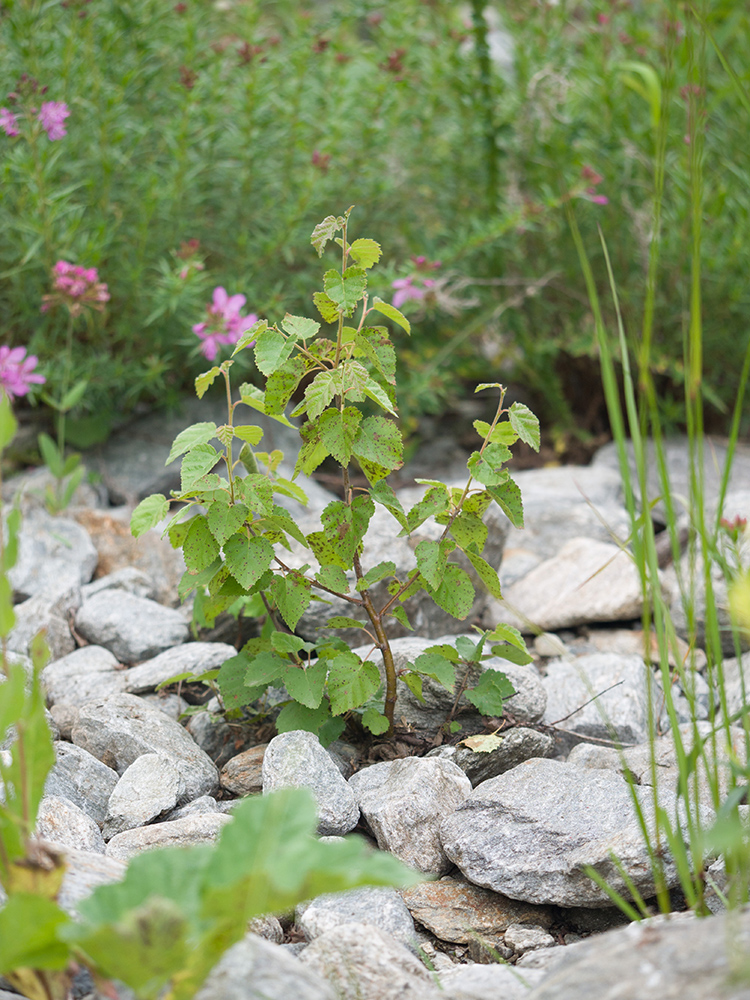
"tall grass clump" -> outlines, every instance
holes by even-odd
[[[725,657],[741,655],[743,644],[737,616],[750,617],[743,601],[743,520],[727,521],[722,515],[742,423],[744,389],[750,370],[750,342],[734,364],[740,375],[731,415],[725,462],[718,468],[705,437],[706,358],[714,345],[705,332],[703,290],[713,276],[704,227],[719,223],[707,212],[706,195],[714,166],[705,145],[711,90],[724,86],[708,76],[709,52],[713,48],[742,106],[750,110],[747,93],[717,41],[704,9],[690,9],[684,23],[685,57],[681,66],[676,57],[677,35],[666,52],[653,121],[653,206],[642,323],[637,331],[624,322],[609,241],[600,229],[601,256],[608,274],[615,321],[613,332],[605,319],[585,243],[572,210],[567,211],[594,317],[605,397],[617,450],[631,524],[630,547],[641,578],[645,643],[653,630],[657,636],[661,685],[678,772],[676,808],[669,814],[661,794],[656,744],[652,734],[650,784],[653,790],[655,825],[649,830],[634,792],[633,799],[652,862],[655,895],[662,912],[674,908],[663,875],[663,855],[669,851],[677,865],[685,904],[699,914],[709,913],[706,889],[732,907],[747,901],[750,876],[750,837],[744,808],[750,775],[746,762],[750,745],[747,711],[729,714]],[[676,91],[687,97],[689,126],[684,150],[690,230],[688,234],[690,277],[683,337],[683,422],[688,434],[688,495],[677,495],[668,466],[664,419],[654,375],[657,302],[665,263],[662,257],[669,172],[667,137]],[[687,658],[678,651],[674,607],[663,591],[652,510],[658,504],[667,531],[685,627],[680,629],[690,648]],[[700,723],[695,689],[696,649],[705,648],[710,699],[710,724]],[[648,913],[641,897],[634,893],[634,906],[597,879],[614,900],[634,919]],[[672,693],[677,682],[690,706],[690,723],[681,725]],[[707,867],[720,855],[725,870],[708,874]],[[650,733],[657,732],[651,698]]]

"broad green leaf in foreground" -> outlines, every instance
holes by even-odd
[[[132,513],[130,525],[133,536],[137,539],[148,530],[154,527],[166,517],[169,511],[169,502],[162,494],[153,494],[141,501]]]

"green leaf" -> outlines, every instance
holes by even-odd
[[[458,619],[465,619],[471,612],[474,599],[474,588],[466,572],[455,564],[448,564],[443,578],[438,588],[429,588],[428,591],[436,603],[449,614]]]
[[[315,733],[323,746],[326,747],[343,733],[346,725],[344,719],[332,717],[327,699],[324,699],[319,707],[311,709],[297,702],[293,702],[282,709],[277,718],[275,725],[278,733],[300,730]]]
[[[355,439],[357,435],[362,415],[358,409],[350,406],[341,411],[332,407],[324,411],[319,418],[318,426],[320,439],[330,454],[344,467],[349,464]]]
[[[311,236],[311,242],[317,251],[320,258],[328,241],[332,239],[335,233],[341,229],[344,223],[343,218],[332,216],[328,216],[323,221],[316,225]]]
[[[207,525],[214,539],[221,545],[232,535],[236,533],[247,517],[249,512],[248,508],[242,504],[232,504],[228,501],[216,500],[209,506],[207,517]]]
[[[339,594],[347,594],[350,589],[350,584],[345,572],[339,565],[324,565],[316,575],[316,578],[322,585]]]
[[[186,565],[189,571],[200,572],[213,563],[219,553],[219,545],[211,531],[206,516],[198,515],[192,518],[182,547]]]
[[[263,390],[249,383],[243,383],[239,388],[241,402],[245,405],[249,406],[259,412],[266,414],[265,399],[265,394]],[[282,413],[270,413],[269,411],[268,416],[287,427],[293,428],[294,426],[288,418]]]
[[[492,646],[491,651],[493,655],[517,664],[523,665],[533,662],[533,657],[525,650],[520,650],[514,645],[504,643],[504,644]]]
[[[368,626],[366,622],[351,617],[343,616],[333,616],[324,623],[321,627],[330,628],[351,628],[364,629]]]
[[[466,691],[465,697],[477,708],[482,715],[498,717],[502,715],[504,701],[516,693],[513,686],[505,674],[489,668],[484,671],[475,687]]]
[[[374,511],[374,504],[368,495],[364,494],[357,496],[349,506],[342,501],[331,501],[320,516],[326,538],[339,554],[346,564],[343,568],[350,569],[354,557],[363,539]]]
[[[473,453],[467,463],[467,468],[475,479],[484,485],[489,486],[500,484],[508,480],[508,472],[502,466],[512,458],[511,452],[506,446],[499,444],[488,444],[483,453],[477,452]]]
[[[294,472],[295,477],[300,471],[309,476],[328,456],[329,452],[320,440],[318,425],[318,421],[306,421],[299,430],[303,443],[298,454]]]
[[[524,522],[522,498],[520,489],[513,480],[509,479],[505,482],[496,486],[489,487],[488,491],[515,527],[524,528]]]
[[[462,659],[468,662],[477,662],[481,657],[481,652],[484,644],[482,640],[476,644],[470,639],[464,636],[459,636],[455,641],[456,651]]]
[[[510,424],[521,440],[538,452],[540,447],[540,431],[539,420],[526,405],[515,401],[511,406],[508,415]]]
[[[306,365],[300,356],[290,358],[267,379],[264,400],[265,411],[270,417],[282,413],[298,386],[306,371]],[[293,426],[290,422],[288,426]]]
[[[317,321],[304,317],[297,316],[287,313],[284,318],[281,324],[283,329],[294,339],[305,341],[311,337],[315,337],[320,329],[320,325]]]
[[[265,516],[270,515],[273,511],[273,484],[265,475],[258,473],[253,473],[235,480],[235,490],[244,502],[254,513]]]
[[[67,412],[75,407],[82,398],[88,385],[88,379],[85,378],[80,380],[72,387],[68,391],[64,396],[59,405],[60,412]]]
[[[472,514],[481,518],[492,502],[492,497],[488,491],[484,490],[483,491],[472,493],[466,498],[463,504],[462,511],[468,514]]]
[[[306,547],[307,543],[306,538],[290,515],[275,504],[272,509],[274,513],[263,516],[262,525],[263,530],[267,526],[278,531],[287,533],[302,545]]]
[[[333,268],[324,274],[324,288],[327,295],[334,304],[347,315],[351,315],[357,303],[363,296],[367,283],[366,271],[358,267],[349,267],[342,274]]]
[[[252,446],[256,446],[262,438],[264,433],[262,428],[256,425],[242,425],[234,427],[234,435]]]
[[[371,303],[371,307],[397,324],[404,329],[406,333],[410,335],[411,330],[409,321],[397,308],[374,295]]]
[[[366,417],[362,422],[353,446],[353,453],[361,463],[363,459],[383,469],[383,474],[376,477],[375,482],[403,465],[403,443],[400,431],[394,422],[379,416]]]
[[[518,439],[518,435],[509,422],[505,421],[498,423],[493,430],[490,424],[480,420],[476,420],[472,423],[479,435],[483,440],[487,440],[489,434],[490,443],[497,443],[509,446],[515,443]]]
[[[162,494],[153,494],[141,501],[132,513],[130,524],[131,532],[136,539],[162,521],[167,515],[169,511],[169,502]]]
[[[175,439],[165,464],[168,465],[180,455],[199,445],[207,444],[216,435],[217,427],[213,422],[195,423],[182,431]]]
[[[349,251],[350,255],[360,267],[366,270],[370,268],[379,261],[382,251],[380,244],[371,239],[360,239],[354,241],[349,247]]]
[[[43,432],[38,435],[38,443],[43,460],[53,476],[57,479],[63,478],[63,458],[60,454],[56,444],[48,434]]]
[[[312,652],[315,648],[314,644],[308,642],[296,635],[277,631],[273,631],[270,636],[271,646],[276,652],[286,654],[297,654],[302,648],[307,653]]]
[[[394,574],[396,570],[395,562],[390,561],[382,561],[367,571],[361,579],[357,581],[356,587],[357,591],[361,592],[373,586],[381,580]]]
[[[356,354],[364,356],[387,383],[396,386],[396,354],[385,327],[366,327],[355,333]]]
[[[433,649],[426,651],[415,659],[412,669],[416,672],[430,677],[447,688],[452,688],[455,683],[455,667],[453,663],[439,652]]]
[[[377,503],[386,508],[404,529],[408,529],[408,520],[401,503],[391,486],[384,481],[380,480],[372,485],[369,492],[372,499]]]
[[[466,557],[470,562],[482,582],[492,596],[498,599],[502,599],[500,583],[497,573],[490,564],[485,561],[481,556],[468,549],[464,549],[464,553]]]
[[[488,529],[479,516],[463,511],[451,523],[450,531],[461,549],[465,551],[470,547],[475,547],[477,552],[481,552],[487,539]],[[486,493],[488,501],[491,497]]]
[[[230,537],[223,547],[227,568],[236,581],[248,591],[257,582],[269,567],[274,557],[273,547],[265,538],[255,537],[248,538],[245,534],[240,532]]]
[[[348,401],[359,402],[364,401],[370,376],[365,366],[355,359],[345,359],[339,367],[340,385],[340,392]]]
[[[295,341],[291,338],[287,338],[275,328],[268,328],[258,336],[254,349],[254,353],[257,366],[266,376],[270,376],[284,364],[293,351]]]
[[[18,424],[13,412],[9,397],[4,393],[0,393],[0,450],[4,450],[12,440],[17,430]]]
[[[298,573],[289,573],[284,577],[276,576],[271,585],[270,589],[277,607],[284,620],[292,631],[296,628],[299,620],[311,601],[311,582]]]
[[[387,412],[396,415],[396,411],[387,393],[379,383],[372,378],[368,378],[364,391],[366,396],[371,399]]]
[[[486,632],[485,639],[490,642],[496,641],[508,642],[517,647],[519,650],[526,651],[526,644],[521,632],[511,625],[500,623],[490,632]]]
[[[325,322],[330,323],[334,323],[338,320],[339,312],[338,308],[334,302],[324,292],[315,292],[313,295],[313,300],[318,310]]]
[[[243,651],[225,661],[219,670],[217,682],[225,708],[229,711],[240,709],[252,700],[249,695],[245,680],[250,661],[248,655]]]
[[[386,732],[389,728],[389,723],[387,718],[372,707],[368,707],[364,712],[362,716],[362,722],[363,726],[375,735],[380,735]]]
[[[16,564],[18,549],[18,534],[21,523],[21,510],[17,507],[13,507],[9,512],[6,519],[6,527],[7,537],[5,543],[3,554],[3,562],[2,569],[7,572]]]
[[[267,321],[263,319],[259,319],[247,330],[241,335],[231,355],[233,357],[240,351],[251,345],[264,331],[268,329],[268,325]]]
[[[309,501],[306,493],[300,486],[283,477],[280,477],[272,481],[273,491],[292,498],[299,502],[306,507]]]
[[[245,687],[250,689],[250,695],[246,690],[246,702],[255,699],[269,684],[282,678],[289,664],[288,660],[271,650],[263,650],[254,655],[250,654],[244,675],[244,681]]]
[[[388,612],[388,615],[394,618],[404,627],[409,631],[413,631],[414,629],[409,620],[404,608],[399,605],[391,607]]]
[[[311,420],[315,420],[331,402],[340,388],[340,381],[336,376],[335,372],[327,370],[317,375],[305,390],[304,396],[308,415]]]
[[[220,374],[221,370],[218,366],[214,366],[210,370],[199,375],[195,380],[195,386],[196,394],[200,400],[218,375]]]
[[[310,709],[317,709],[321,703],[328,670],[325,661],[318,661],[308,666],[288,666],[283,675],[283,681],[287,691],[295,700]]]
[[[309,533],[306,537],[308,546],[311,550],[322,567],[339,567],[343,570],[349,569],[350,565],[333,544],[328,539],[323,531]]]
[[[70,918],[52,901],[34,893],[18,892],[10,894],[0,913],[0,974],[8,974],[19,968],[52,970],[65,968],[71,957],[69,946],[58,937],[60,929],[71,923]]]
[[[181,489],[183,493],[187,492],[222,459],[221,454],[209,444],[202,444],[194,447],[183,457],[181,469]]]
[[[422,678],[418,673],[412,672],[406,672],[399,677],[420,703],[425,703],[425,699],[422,692],[423,686],[423,682]]]
[[[435,588],[439,586],[444,574],[447,562],[447,558],[455,545],[445,540],[441,542],[425,539],[416,544],[415,553],[416,561],[421,574],[430,586]]]
[[[372,661],[363,661],[353,652],[339,654],[329,662],[328,689],[332,714],[338,715],[365,704],[377,690],[380,684],[380,675],[377,667]]]
[[[444,513],[449,509],[450,501],[447,485],[441,484],[430,488],[422,499],[410,510],[406,516],[408,528],[399,534],[403,535],[410,533],[432,516]]]

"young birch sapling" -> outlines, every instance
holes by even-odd
[[[267,612],[267,628],[209,678],[216,679],[227,710],[239,709],[259,698],[270,685],[283,685],[291,698],[277,719],[278,730],[304,729],[316,732],[325,744],[343,732],[347,712],[360,711],[363,725],[375,733],[393,733],[398,676],[387,630],[390,618],[411,630],[405,603],[423,589],[441,609],[460,620],[468,617],[476,594],[472,576],[453,559],[458,553],[492,595],[502,597],[496,570],[481,556],[489,531],[481,518],[491,503],[497,503],[515,526],[523,526],[522,495],[504,466],[512,456],[508,447],[519,439],[539,449],[538,419],[521,403],[504,407],[505,389],[497,382],[477,387],[498,389],[500,398],[493,422],[474,422],[482,443],[469,459],[467,485],[458,489],[436,480],[417,480],[427,487],[424,497],[406,512],[386,478],[402,465],[403,441],[396,419],[396,354],[386,327],[372,322],[382,317],[410,333],[410,323],[396,307],[367,292],[368,273],[381,258],[381,247],[373,239],[348,240],[349,209],[344,216],[330,216],[314,228],[311,241],[320,256],[330,241],[339,246],[341,267],[324,271],[323,289],[312,296],[321,320],[287,314],[278,326],[261,319],[240,337],[233,354],[252,349],[258,370],[266,377],[263,390],[245,382],[234,398],[230,377],[233,360],[226,360],[195,379],[199,398],[219,376],[226,384],[227,424],[197,423],[178,434],[166,462],[182,455],[181,488],[168,499],[160,494],[148,496],[133,512],[131,527],[136,537],[164,520],[172,503],[181,505],[165,530],[174,546],[182,548],[187,568],[179,589],[183,597],[195,589],[206,619],[258,594]],[[424,676],[452,688],[458,663],[479,661],[488,642],[493,654],[517,663],[530,661],[521,634],[502,624],[472,641],[432,646],[400,675],[419,699]],[[388,509],[407,537],[431,517],[444,528],[438,540],[423,539],[416,545],[414,570],[400,576],[391,560],[363,569],[364,538],[377,503]],[[347,602],[353,615],[329,618],[327,628],[360,628],[383,657],[385,697],[380,703],[381,675],[375,663],[359,656],[339,637],[311,643],[293,633],[312,600],[331,596]],[[322,512],[320,530],[305,533],[274,497],[279,494],[307,502],[303,490],[293,481],[299,473],[310,475],[330,456],[340,466],[342,499],[332,500]],[[290,426],[284,410],[303,384],[304,392],[289,416],[300,419],[301,446],[291,481],[277,474],[282,453],[253,452],[263,436],[262,427],[237,421],[238,407],[247,407]],[[483,715],[498,715],[513,689],[503,673],[488,669],[467,696]],[[310,561],[299,569],[284,559],[293,541],[306,550]],[[385,580],[388,598],[377,603],[373,587]],[[350,471],[358,466],[369,485],[354,485]]]

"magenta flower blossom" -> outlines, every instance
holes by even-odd
[[[53,305],[65,305],[73,316],[79,316],[87,306],[101,312],[110,297],[106,283],[99,282],[97,268],[86,268],[61,260],[52,267],[53,293],[44,296],[41,311],[45,312]]]
[[[432,287],[436,284],[434,279],[424,279],[421,286],[414,285],[414,276],[394,280],[392,286],[396,291],[391,304],[396,308],[400,308],[407,300],[422,300]]]
[[[0,109],[0,128],[2,128],[8,136],[15,136],[19,135],[17,116],[4,107]]]
[[[52,101],[42,103],[41,108],[37,116],[51,141],[60,139],[67,134],[64,121],[70,114],[68,107],[65,103]]]
[[[253,313],[244,316],[241,311],[246,302],[246,296],[239,294],[229,296],[224,287],[218,286],[214,289],[212,303],[207,308],[207,320],[193,326],[192,330],[203,342],[200,349],[204,356],[210,361],[214,360],[221,346],[236,344],[240,337],[257,322],[258,316]]]
[[[32,372],[38,361],[36,356],[26,356],[26,348],[22,347],[11,348],[3,344],[0,348],[0,388],[8,397],[22,396],[27,394],[32,383],[42,384],[47,380],[41,374]]]

